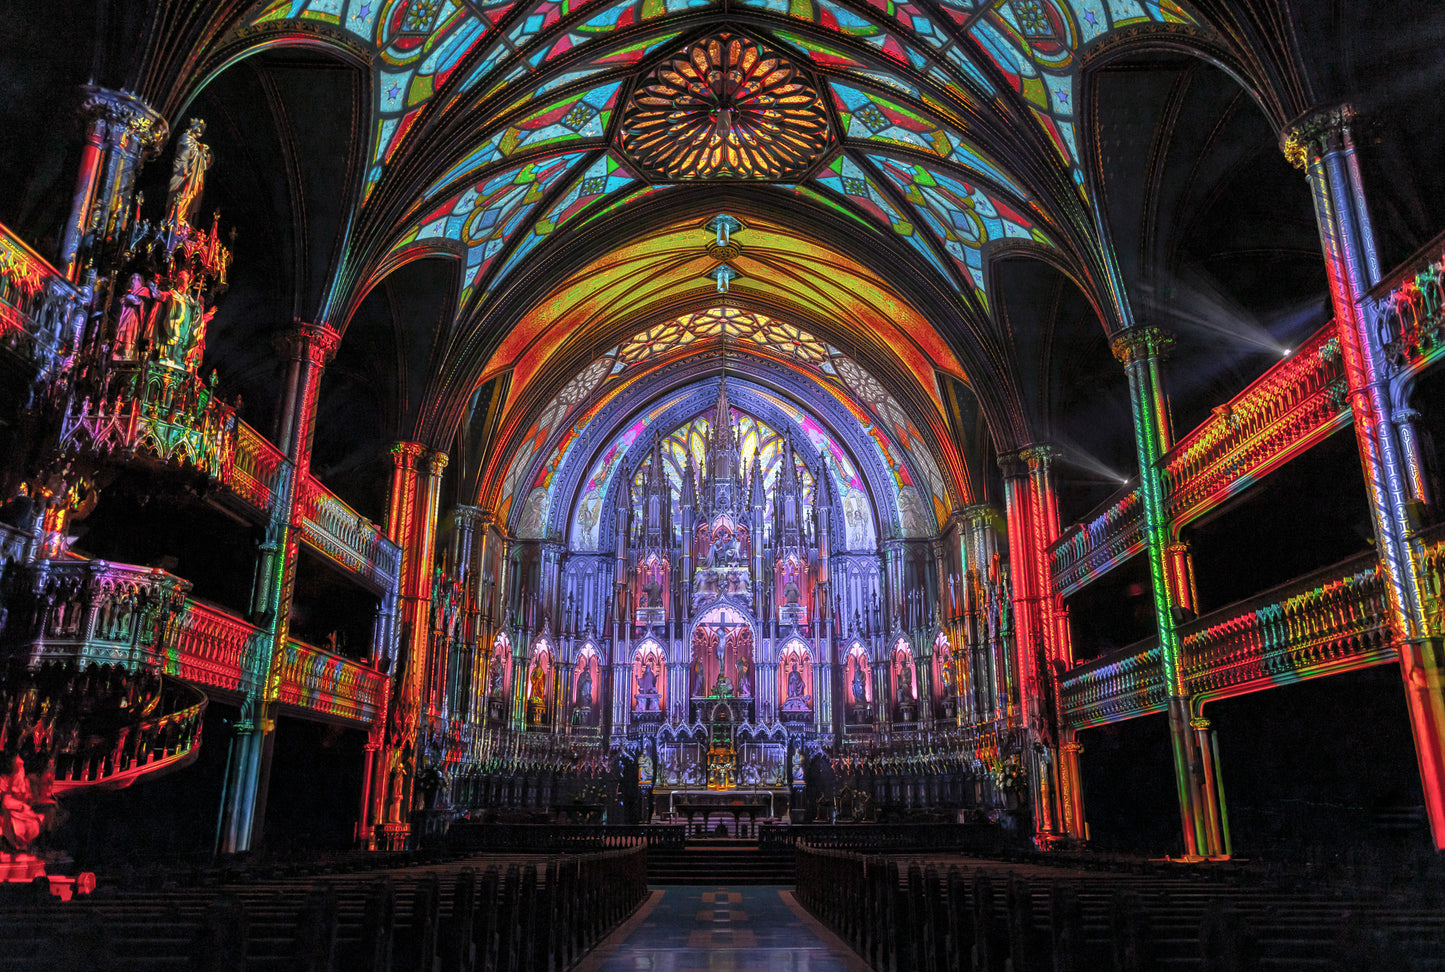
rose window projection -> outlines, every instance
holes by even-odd
[[[822,98],[811,80],[780,53],[745,36],[723,33],[687,46],[640,81],[624,111],[621,138],[623,150],[652,178],[669,181],[727,179],[786,181],[802,178],[833,140],[829,120]]]

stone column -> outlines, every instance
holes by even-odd
[[[1207,777],[1216,767],[1203,759],[1195,732],[1190,728],[1190,704],[1183,674],[1176,626],[1182,609],[1174,600],[1175,589],[1188,586],[1170,580],[1178,576],[1171,564],[1169,549],[1174,542],[1173,529],[1166,512],[1165,480],[1157,462],[1173,443],[1160,368],[1161,357],[1172,339],[1157,327],[1132,327],[1115,336],[1112,350],[1127,371],[1136,440],[1145,535],[1153,594],[1161,665],[1169,695],[1168,720],[1186,855],[1193,857],[1225,857],[1224,837],[1212,824],[1221,818],[1216,808],[1208,805],[1209,794],[1218,792],[1218,784]]]
[[[1442,636],[1439,599],[1424,571],[1417,507],[1411,494],[1410,443],[1402,442],[1390,387],[1397,374],[1384,353],[1381,334],[1364,304],[1368,290],[1381,276],[1351,132],[1354,111],[1348,104],[1311,110],[1287,129],[1280,144],[1288,160],[1306,172],[1313,196],[1359,452],[1372,514],[1394,637],[1399,646],[1402,675],[1429,823],[1436,849],[1445,849],[1445,640]]]
[[[72,282],[79,282],[85,255],[81,251],[87,236],[100,241],[123,228],[132,216],[128,210],[137,173],[145,160],[154,157],[167,137],[167,123],[155,110],[131,93],[85,85],[81,111],[86,127],[76,188],[63,234],[58,259],[59,270]]]
[[[243,703],[243,713],[224,804],[221,851],[228,854],[250,850],[263,825],[275,728],[275,706],[280,690],[281,665],[290,637],[289,618],[293,602],[310,454],[311,435],[322,371],[339,344],[339,334],[323,324],[299,324],[285,332],[281,347],[296,364],[297,386],[287,398],[291,409],[286,421],[291,433],[277,444],[288,457],[273,498],[265,543],[259,548],[252,611],[265,635],[256,641],[247,662],[253,688]]]

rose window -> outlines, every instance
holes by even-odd
[[[812,81],[780,53],[747,37],[725,33],[689,45],[640,80],[624,111],[621,126],[621,148],[654,179],[668,181],[709,179],[790,180],[802,178],[831,143],[831,129],[823,101]]]

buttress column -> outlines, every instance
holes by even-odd
[[[1445,641],[1442,637],[1439,601],[1425,574],[1416,508],[1411,496],[1411,440],[1402,441],[1400,419],[1408,419],[1392,400],[1390,385],[1395,376],[1382,347],[1382,336],[1364,305],[1368,289],[1380,279],[1378,260],[1351,131],[1354,111],[1347,104],[1313,110],[1291,125],[1282,138],[1282,150],[1294,165],[1305,170],[1313,196],[1360,457],[1371,510],[1394,636],[1400,652],[1401,669],[1429,824],[1436,849],[1445,849],[1445,674]]]

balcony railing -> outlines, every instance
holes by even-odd
[[[318,714],[369,724],[379,717],[386,697],[388,682],[385,675],[354,660],[343,658],[302,642],[291,641],[280,664],[281,682],[278,697],[280,703]]]
[[[1179,526],[1207,512],[1245,486],[1305,451],[1351,418],[1346,402],[1346,381],[1338,342],[1332,321],[1233,399],[1221,407],[1161,459],[1165,477],[1166,511],[1172,522]]]
[[[159,670],[161,659],[174,651],[177,630],[174,622],[191,584],[161,570],[96,560],[78,561],[41,561],[22,574],[23,592],[14,601],[20,616],[6,625],[5,638],[14,652],[23,653],[30,668],[57,661],[83,668],[90,665],[118,667],[127,671]]]
[[[180,615],[174,652],[165,656],[163,672],[195,684],[241,694],[258,692],[257,677],[247,662],[260,647],[259,640],[266,635],[258,628],[213,606],[189,599]]]
[[[1390,639],[1387,602],[1374,553],[1369,552],[1293,581],[1199,619],[1179,629],[1181,670],[1188,695],[1199,703],[1397,660],[1398,654]],[[1168,696],[1157,639],[1149,639],[1071,669],[1060,680],[1061,706],[1065,721],[1076,728],[1104,724],[1165,710]],[[1445,570],[1445,543],[1436,543],[1427,550],[1426,561],[1438,576]]]
[[[1159,460],[1164,476],[1166,513],[1173,524],[1181,525],[1198,518],[1264,475],[1316,444],[1350,420],[1340,349],[1331,323],[1203,422]],[[1136,487],[1120,491],[1083,522],[1070,528],[1049,550],[1055,586],[1065,597],[1072,594],[1144,549],[1142,500]]]
[[[167,691],[166,698],[179,698],[183,706],[100,735],[88,737],[72,750],[56,754],[56,793],[82,787],[123,788],[139,778],[186,765],[198,755],[202,731],[202,721],[207,702],[206,696],[194,688],[178,685]]]
[[[1125,488],[1111,497],[1083,522],[1070,528],[1049,549],[1055,586],[1066,597],[1142,550],[1145,543],[1143,528],[1143,504],[1137,489]]]
[[[232,462],[224,469],[222,479],[238,497],[251,506],[263,512],[269,512],[280,487],[286,461],[282,452],[246,423],[238,421]]]
[[[19,352],[28,360],[42,365],[53,360],[61,345],[77,336],[84,318],[81,294],[48,263],[8,228],[0,224],[0,341]]]
[[[402,552],[398,546],[386,538],[378,526],[356,512],[313,478],[309,478],[303,487],[301,499],[303,538],[308,544],[337,564],[355,575],[377,591],[387,591],[397,584]]]

